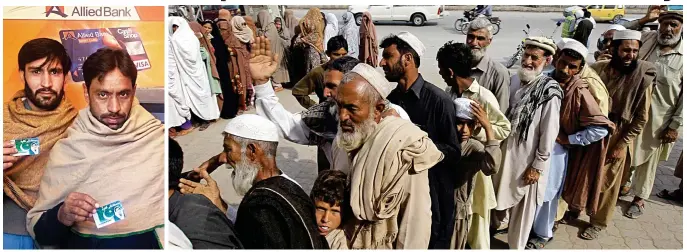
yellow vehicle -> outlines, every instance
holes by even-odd
[[[625,5],[590,5],[585,8],[591,13],[591,14],[595,21],[609,21],[614,24],[619,22],[623,18],[625,14]]]

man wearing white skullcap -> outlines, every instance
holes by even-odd
[[[384,77],[372,67],[366,64],[360,64],[343,77],[341,86],[337,90],[336,102],[338,106],[339,128],[335,141],[336,147],[346,152],[347,165],[350,161],[350,203],[355,219],[347,225],[356,234],[350,242],[352,249],[426,249],[429,243],[432,217],[428,170],[441,161],[444,157],[424,131],[411,122],[393,116],[382,117],[388,106],[385,97],[392,89]],[[335,168],[340,160],[334,159]]]
[[[458,166],[464,167],[463,175],[459,176],[458,186],[455,190],[456,210],[456,216],[455,225],[451,241],[451,249],[465,249],[466,245],[471,244],[470,234],[472,229],[477,228],[475,222],[474,215],[478,214],[482,214],[483,211],[472,212],[481,206],[473,206],[474,198],[482,195],[473,195],[480,188],[477,181],[477,176],[480,172],[487,176],[494,174],[498,169],[501,159],[501,151],[499,145],[499,141],[495,139],[495,136],[486,113],[476,102],[466,98],[455,98],[454,102],[456,109],[455,115],[456,117],[457,129],[461,134],[461,159]],[[486,133],[486,144],[472,137],[478,124]],[[479,239],[489,239],[488,232],[486,237]],[[488,230],[488,221],[485,221]],[[487,212],[490,210],[486,207]]]
[[[614,24],[609,26],[607,30],[601,35],[597,42],[597,49],[599,50],[594,53],[594,58],[598,61],[608,59],[612,57],[610,53],[609,48],[613,39],[613,35],[614,35],[616,31],[623,30],[627,30],[623,25]]]
[[[547,182],[549,167],[549,160],[559,128],[559,113],[562,96],[562,89],[554,79],[542,73],[543,68],[552,61],[552,57],[556,51],[556,46],[551,39],[543,37],[526,38],[524,51],[520,69],[517,75],[513,76],[511,84],[511,105],[507,114],[508,119],[511,123],[511,135],[501,144],[504,148],[502,168],[493,177],[497,198],[497,204],[491,224],[497,229],[502,229],[504,225],[508,224],[508,243],[511,248],[524,249],[534,221],[536,207],[543,205]],[[511,217],[506,221],[507,213]]]
[[[627,173],[626,162],[630,157],[631,144],[642,131],[648,119],[652,91],[656,78],[656,69],[653,64],[637,58],[637,52],[641,50],[640,32],[631,30],[623,30],[615,32],[611,47],[612,59],[595,63],[590,66],[597,72],[608,89],[613,94],[610,98],[612,106],[608,117],[617,127],[610,139],[604,167],[604,176],[590,175],[595,177],[596,182],[602,185],[598,192],[591,192],[588,196],[593,204],[598,201],[598,207],[596,212],[589,212],[591,225],[581,234],[581,238],[589,240],[597,239],[601,230],[605,229],[612,218],[614,213],[623,178],[623,173]]]
[[[457,162],[460,158],[460,149],[459,138],[455,127],[454,105],[448,94],[431,83],[426,81],[419,72],[420,59],[426,51],[425,47],[419,39],[409,32],[402,32],[397,35],[390,35],[381,42],[380,46],[383,50],[382,59],[379,65],[383,68],[387,81],[399,83],[397,87],[388,96],[389,101],[399,105],[409,114],[411,121],[428,133],[429,138],[433,140],[446,158],[429,172],[430,188],[432,199],[432,236],[428,249],[448,249],[453,228],[455,212],[455,207],[453,191],[460,168],[457,168]]]
[[[625,177],[625,183],[621,191],[627,195],[632,187],[635,196],[632,204],[624,216],[631,218],[638,218],[644,211],[644,200],[649,198],[653,187],[659,162],[667,160],[676,141],[682,132],[683,114],[682,108],[683,98],[683,51],[682,47],[683,29],[683,16],[682,11],[662,11],[659,7],[651,6],[648,15],[638,21],[636,27],[634,21],[626,25],[630,29],[636,29],[644,23],[658,20],[660,28],[656,31],[642,32],[642,45],[639,51],[639,59],[654,63],[657,71],[656,84],[652,91],[651,104],[648,121],[640,134],[634,142],[634,150],[631,167]]]
[[[553,236],[554,221],[561,194],[571,209],[578,211],[596,212],[596,204],[587,205],[589,194],[594,192],[594,183],[596,176],[602,172],[603,165],[601,153],[605,152],[609,133],[614,129],[614,125],[600,110],[598,105],[588,89],[588,83],[578,75],[584,66],[587,48],[576,40],[572,40],[563,45],[555,65],[555,70],[551,75],[560,85],[564,92],[560,113],[560,129],[551,155],[544,201],[541,206],[537,206],[533,230],[534,236],[529,240],[527,247],[531,249],[542,249]],[[572,175],[565,176],[566,172]]]
[[[325,238],[319,235],[316,222],[314,217],[315,207],[311,199],[296,182],[287,176],[277,167],[276,159],[279,134],[277,126],[268,120],[260,116],[252,114],[246,114],[235,117],[227,125],[223,133],[224,137],[224,150],[201,165],[193,171],[200,172],[205,169],[209,174],[223,164],[232,170],[232,184],[237,194],[243,197],[238,209],[235,226],[238,238],[245,249],[328,249],[328,244]]]

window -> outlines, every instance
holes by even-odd
[[[588,9],[601,9],[601,6],[599,5],[591,5],[586,8]]]
[[[605,4],[604,9],[616,9],[616,5],[606,5]]]

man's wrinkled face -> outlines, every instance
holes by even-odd
[[[344,75],[343,73],[337,70],[331,69],[325,71],[324,82],[324,96],[330,98],[330,97],[336,99],[337,89]]]
[[[330,232],[338,228],[341,224],[342,220],[341,212],[341,208],[338,204],[333,206],[326,202],[317,200],[315,203],[316,209],[316,218],[318,229],[320,235],[325,236]]]
[[[135,87],[130,78],[125,76],[116,68],[114,70],[106,74],[100,78],[94,78],[91,82],[90,88],[86,89],[84,83],[84,91],[92,114],[99,121],[111,129],[116,130],[122,127],[128,118],[131,110],[135,93]]]
[[[525,50],[522,57],[521,64],[521,69],[518,70],[518,75],[521,81],[529,82],[535,79],[542,72],[547,60],[545,54],[544,56],[545,51],[538,47],[532,46],[528,46]]]
[[[330,57],[330,62],[343,57],[347,55],[348,54],[347,49],[342,47],[335,51],[333,51],[327,55]]]
[[[616,57],[619,59],[623,66],[627,67],[633,65],[637,61],[639,49],[640,49],[640,45],[639,41],[635,40],[623,40],[621,44],[620,44],[618,48]]]
[[[397,82],[401,80],[405,73],[405,70],[402,63],[402,55],[398,50],[396,45],[393,44],[383,49],[382,58],[380,65],[384,69],[386,79],[390,82]]]
[[[577,60],[571,57],[564,53],[558,57],[555,66],[554,79],[558,82],[562,84],[567,84],[572,78],[572,77],[580,72],[582,67],[582,60]]]
[[[484,56],[486,52],[487,48],[492,42],[492,38],[489,38],[487,29],[486,28],[473,31],[469,31],[466,38],[466,43],[471,49],[474,59],[475,63],[480,61]]]
[[[660,22],[659,29],[659,34],[658,43],[662,45],[671,46],[676,45],[680,40],[682,36],[682,22],[678,20],[674,19],[665,19]]]
[[[350,82],[342,84],[339,88],[336,99],[339,113],[339,129],[336,138],[337,144],[348,152],[355,150],[361,147],[364,142],[373,132],[377,124],[375,120],[381,115],[381,111],[376,111],[372,101],[366,101],[363,94],[364,85],[369,85],[364,79],[357,77]]]
[[[53,110],[59,106],[64,95],[65,76],[60,61],[55,59],[50,62],[46,63],[47,57],[45,58],[39,59],[26,64],[25,68],[20,70],[20,77],[25,84],[24,89],[26,98],[37,108],[43,110]]]
[[[249,191],[257,177],[260,166],[257,164],[249,160],[246,155],[246,150],[242,148],[241,144],[235,141],[232,135],[226,134],[224,138],[223,148],[227,158],[227,166],[233,167],[232,178],[232,184],[236,192],[239,196],[243,196]]]

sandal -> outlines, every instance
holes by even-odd
[[[529,240],[526,246],[526,249],[543,249],[549,241],[549,240],[544,239],[539,237],[536,237]]]
[[[670,191],[666,189],[665,189],[661,191],[656,195],[660,198],[673,201],[682,202],[682,195],[679,191],[679,189],[672,191]]]
[[[630,208],[625,212],[624,216],[632,219],[636,219],[643,214],[644,208],[644,204],[640,205],[635,202],[632,202]]]
[[[594,240],[598,238],[600,233],[602,229],[598,227],[594,226],[590,226],[584,230],[584,232],[579,237],[585,240]]]
[[[552,231],[553,232],[555,233],[557,230],[559,226],[559,225],[562,221],[562,220],[560,221],[555,221],[553,226]]]

